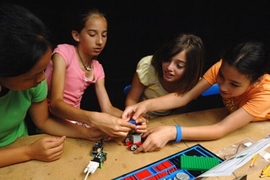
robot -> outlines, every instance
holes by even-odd
[[[130,151],[135,151],[142,143],[142,139],[140,134],[135,133],[131,133],[133,134],[129,134],[125,139],[124,142],[128,149],[132,150]]]
[[[134,151],[142,144],[142,139],[141,135],[135,132],[130,132],[126,138],[124,139],[124,143],[127,147],[129,150]],[[130,121],[129,119],[129,123],[134,124],[136,124],[136,121],[131,119]]]

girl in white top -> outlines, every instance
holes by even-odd
[[[184,94],[190,90],[198,81],[201,75],[203,67],[204,57],[204,46],[201,39],[199,37],[192,34],[179,34],[173,38],[165,44],[152,56],[147,56],[141,59],[138,64],[136,72],[134,75],[132,85],[126,99],[126,106],[129,106],[145,100],[159,97],[165,95],[169,93],[175,92],[179,94]],[[156,111],[148,112],[147,116],[151,118],[159,116],[169,115],[173,110],[167,110],[165,111]],[[178,112],[182,112],[179,109]]]

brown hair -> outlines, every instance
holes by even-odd
[[[151,62],[155,69],[159,77],[163,76],[162,66],[162,62],[166,62],[171,61],[172,57],[173,57],[184,50],[186,51],[186,67],[185,72],[182,78],[178,81],[177,94],[183,94],[187,92],[193,88],[196,84],[200,78],[202,74],[205,54],[205,51],[203,43],[200,37],[196,36],[192,34],[184,34],[182,33],[173,38],[165,44],[154,54]]]

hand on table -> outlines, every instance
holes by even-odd
[[[63,153],[65,136],[60,137],[56,137],[48,136],[49,137],[44,137],[38,140],[37,140],[28,146],[27,151],[26,153],[29,155],[30,159],[32,159],[49,162],[49,161],[53,161],[59,159],[62,153]]]
[[[135,150],[134,153],[144,152],[148,152],[160,150],[162,148],[169,142],[167,141],[175,140],[176,134],[176,128],[173,126],[161,126],[153,128],[152,128],[142,135],[142,138],[146,138],[142,145]]]

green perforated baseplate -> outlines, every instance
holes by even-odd
[[[219,159],[214,157],[210,157],[196,156],[180,156],[180,163],[181,169],[190,170],[202,171],[206,171],[210,169],[219,164]]]

